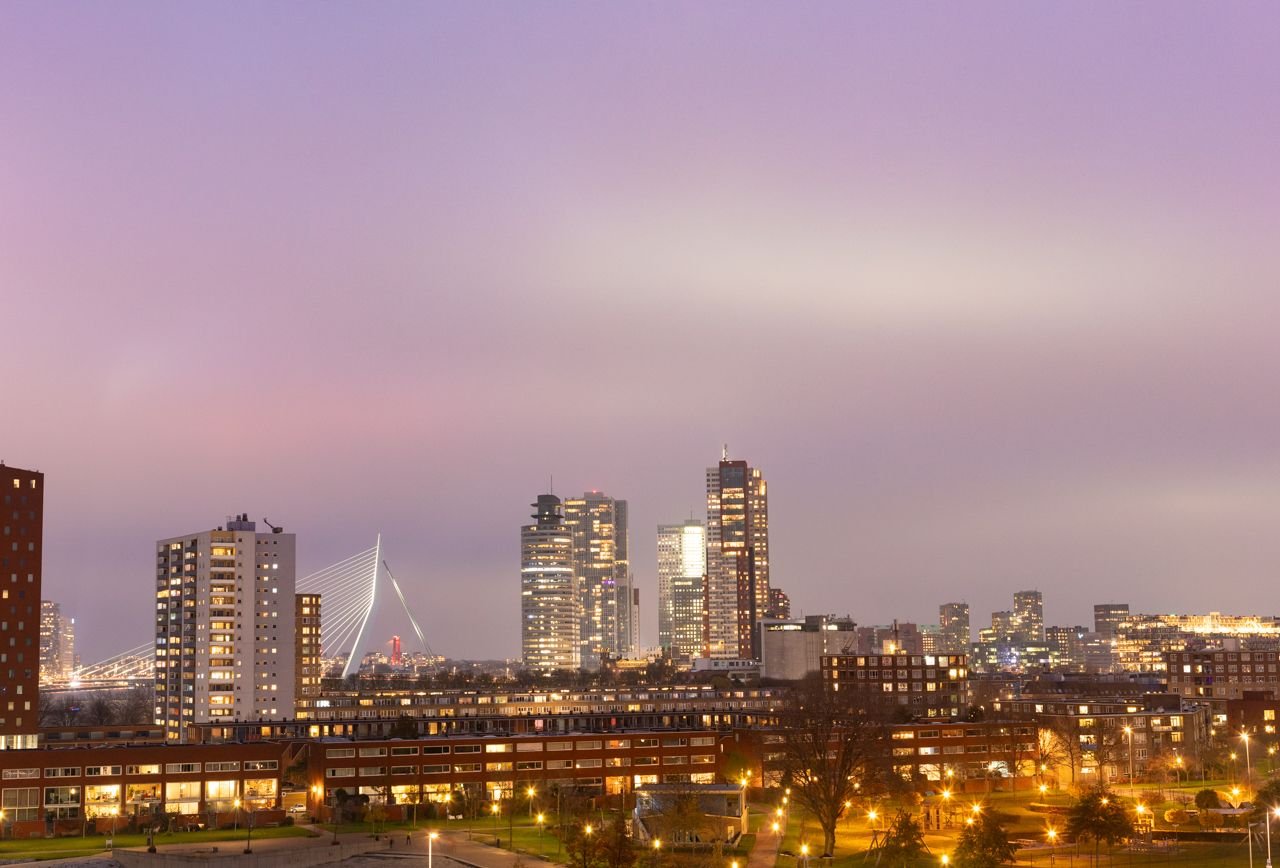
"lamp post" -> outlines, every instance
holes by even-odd
[[[434,830],[428,833],[428,868],[432,868],[433,852],[433,842],[439,834]]]
[[[500,803],[495,801],[492,805],[491,810],[494,820],[495,839],[498,837],[498,820],[500,813]]]
[[[1126,725],[1123,730],[1128,739],[1129,783],[1130,781],[1131,798],[1136,798],[1136,792],[1134,779],[1133,752],[1133,730],[1131,726]]]
[[[804,868],[809,868],[809,847],[807,843],[803,843],[800,848],[802,859],[803,857]]]
[[[1274,807],[1267,811],[1265,820],[1266,824],[1267,855],[1266,864],[1266,868],[1271,868],[1272,864],[1271,849],[1271,844],[1270,825],[1272,816],[1280,816],[1280,808]]]
[[[653,864],[654,868],[657,868],[661,847],[661,839],[655,837],[652,844],[653,854]]]
[[[246,808],[246,846],[243,852],[246,854],[252,854],[251,841],[251,837],[253,822],[253,812]]]
[[[1055,851],[1052,849],[1056,843],[1058,835],[1057,831],[1053,827],[1049,827],[1046,832],[1046,841],[1050,848],[1050,866],[1054,864]]]
[[[1246,730],[1241,733],[1241,740],[1243,741],[1246,755],[1246,781],[1251,780],[1250,740],[1249,734]]]
[[[534,798],[536,794],[536,788],[532,785],[527,788],[527,795],[529,806],[529,815],[532,819],[534,815]]]
[[[239,812],[241,806],[241,802],[239,798],[235,798],[233,801],[233,831],[238,831]]]
[[[543,836],[542,835],[544,822],[545,822],[545,817],[543,813],[538,813],[536,817],[536,822],[538,827],[539,833],[539,837]]]

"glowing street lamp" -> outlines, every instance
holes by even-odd
[[[809,862],[809,847],[807,843],[802,844],[800,849],[804,862],[805,868],[808,868]]]
[[[1251,780],[1250,741],[1250,736],[1248,731],[1242,732],[1240,737],[1244,744],[1246,756],[1246,780]]]
[[[428,833],[428,868],[432,868],[433,854],[433,842],[438,837],[438,833],[435,830]]]
[[[950,861],[950,857],[946,854],[941,854],[940,861],[941,865],[945,866],[949,865]]]
[[[536,818],[537,826],[538,824],[539,836],[541,837],[545,820],[545,817],[543,813],[538,813]]]
[[[775,835],[778,835],[780,832],[780,823],[776,821],[772,823],[772,830]]]
[[[526,792],[529,804],[529,814],[531,818],[533,816],[534,798],[536,794],[536,788],[532,785],[528,787]]]

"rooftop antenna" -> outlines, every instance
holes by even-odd
[[[554,477],[552,473],[549,477],[549,493],[554,495]]]
[[[726,442],[722,447],[722,461],[728,461],[728,448]]]

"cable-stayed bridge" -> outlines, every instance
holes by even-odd
[[[381,598],[392,592],[406,615],[427,657],[434,660],[434,655],[416,618],[410,609],[399,583],[382,557],[381,538],[379,533],[374,546],[297,580],[296,592],[321,595],[322,627],[321,639],[324,656],[332,658],[347,653],[347,660],[342,673],[344,677],[358,670],[367,646],[369,623]],[[155,670],[154,643],[149,641],[94,663],[80,667],[67,678],[46,679],[41,685],[53,689],[88,689],[111,686],[118,687],[153,679]],[[385,587],[379,595],[379,584],[390,584]]]
[[[380,577],[384,575],[428,657],[434,655],[417,620],[410,609],[400,586],[381,554],[381,537],[379,533],[375,546],[298,580],[297,589],[299,593],[317,593],[321,594],[322,630],[322,647],[326,657],[336,657],[345,651],[348,656],[342,673],[344,677],[358,671],[366,646],[369,624],[379,597],[378,590]]]

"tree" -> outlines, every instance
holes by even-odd
[[[1097,864],[1099,845],[1104,842],[1111,848],[1116,843],[1133,835],[1134,831],[1133,823],[1123,805],[1102,785],[1087,791],[1073,804],[1069,812],[1066,827],[1068,836],[1078,840],[1092,840],[1094,844],[1094,863]]]
[[[118,723],[123,724],[139,724],[152,723],[154,716],[154,686],[150,684],[133,686],[121,702],[118,711]]]
[[[1055,777],[1062,766],[1068,766],[1070,771],[1070,782],[1074,785],[1081,756],[1080,742],[1074,728],[1074,721],[1068,718],[1053,718],[1049,724],[1039,729],[1037,736],[1037,756],[1038,764],[1054,771]]]
[[[636,853],[631,839],[628,834],[626,822],[621,815],[617,815],[606,831],[602,830],[602,847],[601,854],[604,865],[608,868],[634,868],[637,861]]]
[[[601,843],[602,835],[599,830],[587,831],[588,827],[575,824],[568,831],[565,842],[565,847],[570,865],[574,868],[593,868],[601,861]]]
[[[910,812],[899,809],[886,832],[880,854],[880,858],[886,860],[889,865],[907,866],[928,854],[920,824]]]
[[[982,812],[973,823],[966,825],[959,839],[953,858],[958,868],[993,868],[1004,863],[1013,861],[1017,848],[1009,842],[1007,831],[992,812]]]
[[[1195,803],[1198,809],[1203,812],[1221,807],[1221,802],[1217,793],[1215,790],[1206,788],[1197,792],[1195,796]]]
[[[1271,779],[1258,788],[1252,798],[1252,809],[1249,815],[1249,823],[1254,824],[1260,824],[1268,821],[1268,814],[1280,807],[1280,779]],[[1270,819],[1274,819],[1274,813]]]
[[[823,832],[823,856],[834,855],[837,822],[844,811],[845,803],[856,795],[868,796],[882,789],[887,781],[886,714],[883,699],[878,695],[852,689],[842,691],[826,689],[818,677],[809,677],[798,687],[788,708],[778,715],[783,733],[783,773],[793,792],[791,797],[815,818]]]

